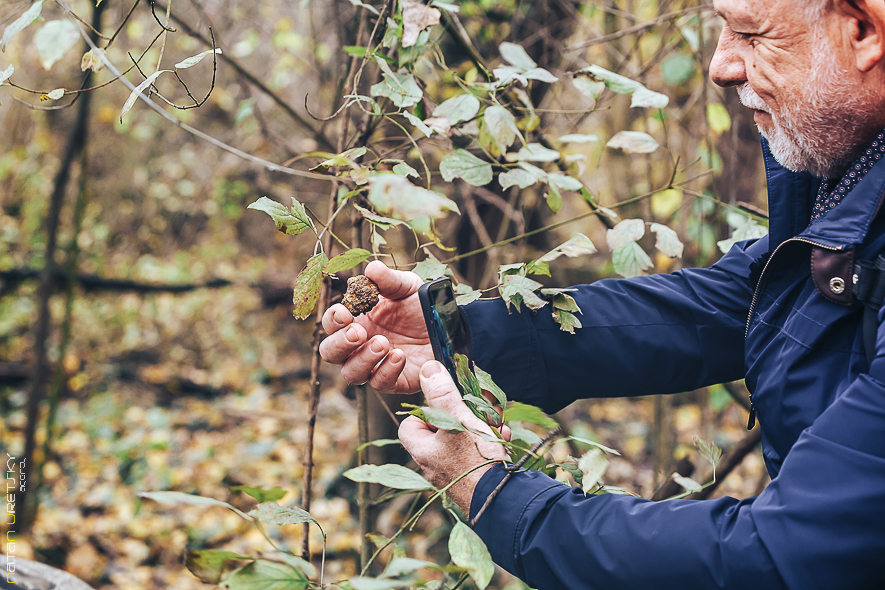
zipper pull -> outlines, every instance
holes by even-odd
[[[748,419],[747,430],[751,430],[755,427],[756,423],[756,410],[752,400],[752,393],[749,397],[750,401],[749,417]]]

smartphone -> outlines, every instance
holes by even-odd
[[[440,278],[424,284],[419,289],[418,294],[435,359],[444,365],[459,388],[464,395],[457,377],[455,354],[462,354],[470,359],[470,342],[467,326],[456,302],[451,280],[447,278]]]

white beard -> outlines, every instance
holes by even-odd
[[[873,95],[858,86],[850,88],[846,82],[850,80],[849,73],[833,56],[824,41],[823,48],[815,47],[811,76],[798,90],[791,103],[781,105],[781,110],[776,116],[761,97],[746,83],[737,88],[742,105],[771,114],[773,129],[767,132],[759,127],[760,134],[768,141],[773,157],[787,169],[797,172],[808,172],[819,177],[829,178],[841,176],[869,140],[881,130],[872,128],[877,108]]]

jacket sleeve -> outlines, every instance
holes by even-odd
[[[476,531],[487,544],[496,562],[539,590],[567,589],[671,590],[683,589],[822,590],[826,589],[855,590],[885,588],[885,568],[881,567],[885,546],[885,329],[881,325],[885,312],[882,308],[875,358],[868,374],[862,374],[805,430],[787,455],[780,473],[758,498],[740,501],[730,498],[705,501],[673,501],[657,503],[629,496],[603,495],[587,497],[537,472],[518,473],[503,489],[476,525]],[[505,473],[497,466],[485,474],[476,489],[470,506],[474,515]]]
[[[473,302],[463,308],[469,324],[473,361],[490,374],[511,398],[533,404],[552,414],[578,398],[628,396],[680,392],[744,377],[744,329],[752,297],[749,277],[751,264],[768,250],[768,239],[756,241],[738,244],[712,268],[683,270],[672,274],[607,280],[577,287],[573,294],[583,313],[578,316],[583,326],[572,335],[560,330],[547,306],[536,313],[526,310],[508,312],[502,300]]]

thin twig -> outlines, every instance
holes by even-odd
[[[626,36],[643,32],[648,29],[662,24],[672,19],[691,14],[697,13],[714,9],[713,4],[703,4],[703,5],[691,7],[678,11],[665,14],[650,20],[605,36],[595,38],[571,46],[566,49],[568,51],[574,51],[597,45],[608,43]]]
[[[480,518],[503,489],[517,471],[521,469],[528,459],[533,456],[553,438],[561,433],[561,428],[557,427],[549,431],[545,437],[537,443],[515,464],[511,466],[505,466],[504,469],[508,472],[505,476],[487,498],[483,505],[469,523],[470,528],[474,528]]]

